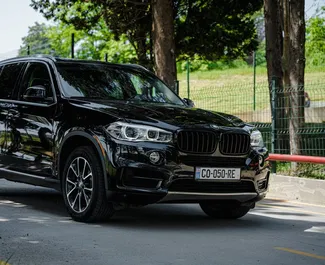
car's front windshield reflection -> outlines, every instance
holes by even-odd
[[[96,98],[112,100],[120,100],[171,104],[184,105],[183,101],[161,81],[152,74],[144,70],[122,66],[113,66],[97,63],[99,64],[81,63],[57,63],[58,72],[59,72],[64,95],[68,97],[75,97]]]

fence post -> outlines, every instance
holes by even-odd
[[[190,75],[190,62],[188,58],[187,60],[187,98],[190,99],[190,79],[189,81]]]
[[[30,55],[30,46],[28,44],[27,49],[27,55]]]
[[[175,82],[175,91],[178,96],[179,94],[179,82],[177,79]]]
[[[271,152],[274,153],[275,153],[276,145],[276,137],[277,139],[276,130],[276,106],[277,108],[276,99],[276,81],[274,77],[272,78],[271,91],[272,110],[272,116],[271,133],[272,139],[271,148]],[[276,173],[276,162],[275,160],[272,164],[272,173]]]
[[[254,50],[253,55],[253,67],[254,71],[253,76],[253,109],[255,112],[256,108],[256,53]]]
[[[74,39],[75,36],[73,32],[71,35],[71,58],[74,58],[74,52],[75,38]]]
[[[105,62],[108,62],[108,55],[109,54],[105,53]]]

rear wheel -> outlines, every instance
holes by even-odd
[[[247,206],[235,205],[219,205],[211,203],[200,203],[200,206],[204,213],[208,215],[209,217],[223,219],[236,219],[240,218],[244,216],[248,213],[251,208],[251,207]]]
[[[113,204],[107,201],[105,190],[104,176],[100,161],[96,153],[92,147],[88,146],[82,146],[77,148],[71,153],[66,162],[64,168],[62,180],[62,190],[65,204],[69,213],[74,220],[82,222],[91,222],[98,221],[110,218],[114,213]]]

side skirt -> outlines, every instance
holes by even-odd
[[[20,172],[15,171],[4,168],[0,168],[0,178],[3,178],[8,180],[9,181],[17,182],[31,185],[44,187],[54,189],[58,191],[61,191],[60,185],[60,181],[55,179],[49,179],[51,178],[36,175]]]

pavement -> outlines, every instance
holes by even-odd
[[[325,206],[321,206],[277,200],[263,200],[248,215],[238,220],[213,220],[206,217],[197,205],[154,205],[120,212],[112,219],[104,223],[90,224],[78,223],[71,220],[66,211],[60,194],[51,190],[0,180],[0,264],[20,265],[68,264],[157,265],[177,264],[196,265],[220,265],[289,264],[302,265],[325,264]]]
[[[312,204],[325,205],[325,181],[316,179],[298,177],[275,175],[273,173],[270,179],[269,191],[266,197],[271,199],[275,198],[284,200],[295,201]]]

